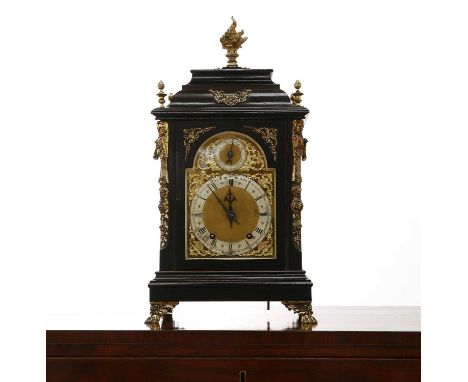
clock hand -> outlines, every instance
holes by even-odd
[[[228,209],[224,204],[219,198],[214,191],[212,192],[216,199],[223,208],[226,213],[228,213]]]
[[[212,192],[215,197],[215,198],[222,207],[225,212],[226,212],[226,216],[227,216],[230,222],[232,229],[232,221],[237,222],[235,223],[240,224],[235,217],[235,214],[231,207],[229,210],[219,198],[214,191]]]
[[[226,164],[228,164],[232,165],[232,159],[234,155],[233,150],[232,152],[233,146],[233,139],[231,142],[231,145],[230,149],[227,154],[227,158],[228,158],[226,162]]]
[[[229,205],[227,215],[230,222],[231,229],[232,227],[232,221],[236,222],[239,226],[239,223],[236,218],[234,210],[232,208],[232,203],[237,200],[232,192],[230,187],[227,189],[229,190],[224,200],[228,202]]]

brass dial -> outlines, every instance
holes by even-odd
[[[258,246],[263,241],[271,226],[271,206],[268,198],[261,186],[248,176],[237,174],[225,174],[216,176],[206,182],[196,191],[190,207],[190,222],[192,230],[199,241],[210,251],[223,256],[239,256]]]

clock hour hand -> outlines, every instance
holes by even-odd
[[[232,203],[237,200],[232,192],[230,187],[227,189],[229,190],[224,199],[224,200],[228,202],[229,205],[227,213],[228,220],[229,218],[231,229],[232,227],[232,223],[233,221],[239,224],[239,223],[236,218],[234,210],[232,208]]]
[[[215,198],[222,207],[226,214],[230,222],[232,228],[232,220],[239,224],[239,223],[235,217],[234,211],[232,209],[228,209],[224,204],[219,198],[213,190],[212,191],[214,192],[212,192],[215,197]],[[232,216],[233,216],[233,218],[229,217]]]
[[[217,193],[213,191],[213,194],[215,198],[221,206],[226,214],[226,215],[229,220],[230,225],[231,223],[231,229],[232,227],[232,221],[235,221],[238,225],[239,223],[236,218],[236,216],[234,212],[231,207],[228,209],[221,200],[216,194]]]

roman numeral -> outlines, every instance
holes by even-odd
[[[232,178],[228,180],[229,186],[233,186],[233,179]]]
[[[260,196],[259,196],[256,198],[254,199],[257,201],[263,198],[263,195],[262,195]]]
[[[264,233],[263,232],[263,230],[258,227],[256,227],[255,231],[260,234]]]
[[[197,193],[197,197],[201,198],[201,199],[205,200],[207,199],[202,197],[198,194]]]
[[[250,179],[249,181],[244,189],[245,191],[247,189],[251,182]]]
[[[266,212],[260,212],[259,216],[268,216],[270,215]]]
[[[217,241],[218,240],[214,239],[212,240],[210,245],[212,246],[210,247],[215,247],[217,242]]]
[[[192,216],[195,217],[199,217],[203,216],[203,213],[193,213]]]
[[[206,231],[207,233],[207,231],[206,227],[203,227],[198,230],[200,234],[204,234]]]
[[[229,252],[232,252],[232,247],[233,247],[231,242],[230,244],[229,242]]]
[[[215,190],[217,189],[217,187],[215,183],[211,183],[211,187]]]

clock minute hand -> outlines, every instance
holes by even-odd
[[[214,195],[216,199],[223,208],[223,210],[227,213],[228,213],[228,209],[224,204],[219,198],[213,190],[213,195]]]

